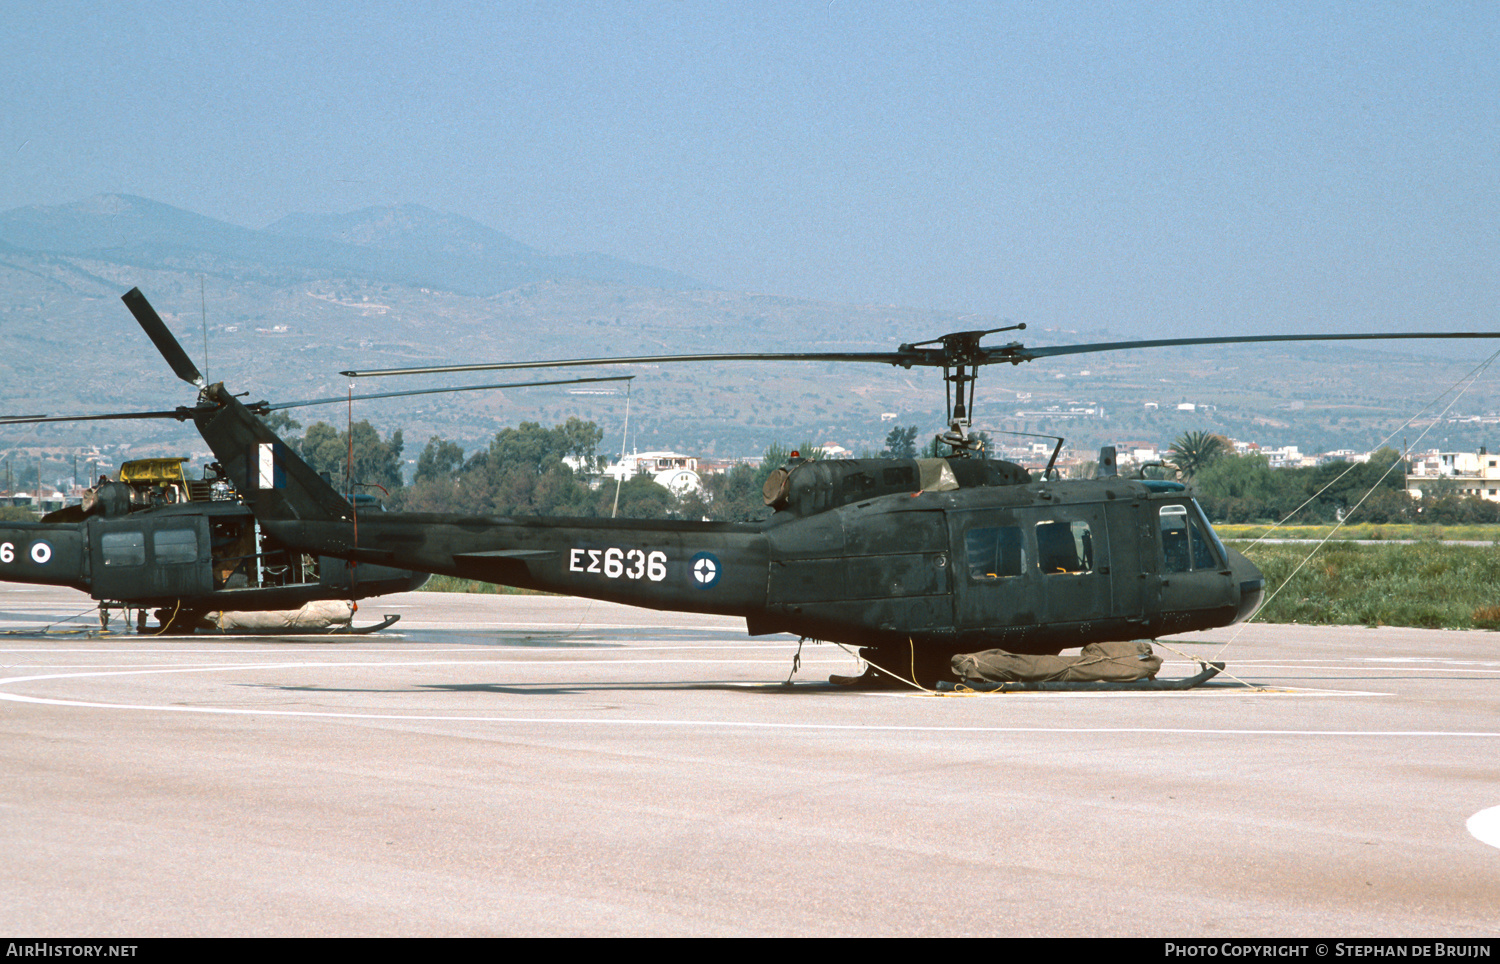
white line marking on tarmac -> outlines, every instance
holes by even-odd
[[[0,692],[0,700],[27,704],[91,709],[347,720],[471,722],[511,725],[570,725],[575,726],[745,729],[750,730],[1074,734],[1326,737],[1405,737],[1500,738],[1500,732],[1482,731],[1261,730],[1176,727],[1043,727],[803,723],[783,723],[751,721],[534,717],[336,712],[146,704],[113,704],[90,701],[36,697]],[[101,672],[43,674],[0,679],[0,685],[49,680],[212,672],[223,670],[291,669],[365,667],[369,664],[324,664],[286,663]],[[412,661],[391,666],[477,665],[466,661]],[[656,660],[639,662],[693,662]]]
[[[675,659],[665,658],[631,659],[611,658],[516,659],[387,661],[380,658],[366,661],[314,662],[227,663],[209,662],[169,667],[141,667],[114,669],[120,664],[30,664],[31,675],[0,679],[0,685],[49,679],[182,673],[221,670],[352,668],[407,668],[463,665],[473,667],[500,666],[534,668],[552,666],[690,665],[695,667],[741,665],[784,667],[784,659],[720,658]],[[1161,691],[1026,691],[1007,693],[966,692],[937,694],[932,691],[913,689],[860,693],[865,697],[908,698],[924,697],[1002,699],[1112,699],[1161,697]],[[1382,697],[1392,695],[1384,692],[1279,686],[1230,687],[1222,685],[1196,691],[1199,695],[1328,696]],[[803,664],[815,673],[823,672],[819,667],[844,664],[836,653],[809,657]],[[728,684],[747,689],[780,688],[781,682],[749,681]],[[705,647],[688,646],[665,646],[657,647],[633,647],[634,652],[693,650]],[[534,654],[539,651],[530,647],[493,647],[484,651]],[[18,664],[0,664],[0,669],[12,669]],[[467,648],[448,651],[473,652]],[[283,657],[287,652],[270,650]],[[594,652],[588,648],[577,652]],[[54,672],[41,673],[44,668]]]
[[[1500,848],[1500,807],[1492,807],[1477,813],[1469,818],[1466,825],[1470,833],[1478,840],[1493,847]]]

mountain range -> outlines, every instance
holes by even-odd
[[[1002,319],[888,306],[832,304],[772,295],[719,290],[678,273],[596,254],[548,255],[473,220],[407,203],[337,214],[293,214],[257,231],[130,195],[104,195],[69,204],[0,211],[0,412],[11,414],[135,411],[190,402],[192,392],[171,376],[118,298],[139,285],[211,379],[271,401],[552,377],[511,373],[432,379],[369,379],[352,386],[338,371],[432,364],[697,352],[878,351],[952,331],[1000,327]],[[1208,429],[1268,445],[1365,449],[1422,406],[1459,366],[1421,350],[1381,351],[1312,344],[1116,353],[985,370],[976,415],[984,430],[1067,435],[1081,451],[1109,442],[1169,442],[1183,431]],[[552,424],[577,415],[606,429],[606,447],[677,448],[708,456],[755,455],[771,443],[834,442],[850,449],[880,448],[892,425],[919,425],[923,436],[940,428],[944,389],[936,372],[828,364],[640,365],[610,372],[638,375],[629,391],[610,385],[433,395],[355,404],[351,417],[405,432],[410,457],[433,434],[474,447],[522,419]],[[92,423],[0,429],[0,449],[128,445],[139,455],[202,450],[192,430],[172,422]],[[1433,443],[1449,449],[1488,443],[1489,422],[1447,424]],[[1092,330],[1029,330],[1027,343],[1049,344],[1128,338],[1099,325]],[[1473,415],[1500,409],[1500,390],[1482,380],[1456,410]],[[342,421],[352,413],[337,406],[293,411],[301,421]]]
[[[826,350],[882,350],[910,336],[956,327],[956,315],[896,308],[833,305],[782,297],[713,290],[687,276],[598,254],[550,256],[470,219],[407,204],[336,214],[293,214],[261,230],[242,228],[145,198],[104,194],[74,204],[22,207],[0,215],[0,412],[58,414],[151,408],[186,399],[117,299],[129,287],[140,287],[210,377],[276,401],[323,397],[349,391],[339,369],[554,357],[786,349],[811,345]],[[856,416],[833,394],[831,373],[764,372],[743,367],[727,374],[680,367],[652,372],[656,404],[634,408],[630,435],[644,445],[690,445],[722,453],[763,448],[767,431],[846,431],[850,420],[874,424],[865,434],[878,435],[880,411],[891,409],[890,393],[865,400]],[[428,433],[478,443],[517,419],[559,420],[575,413],[624,433],[625,404],[607,386],[584,398],[561,390],[436,396],[364,406],[363,413],[425,440]],[[104,423],[0,432],[0,444],[83,437],[180,446],[181,428],[170,423]],[[746,396],[765,385],[779,386],[781,404],[762,407]],[[429,387],[432,381],[364,385],[357,392]],[[447,383],[512,382],[529,377],[515,374]],[[817,429],[802,428],[813,411]]]
[[[368,208],[347,214],[292,214],[259,231],[241,227],[140,197],[115,194],[64,205],[20,207],[0,213],[0,243],[12,248],[50,254],[96,258],[145,267],[175,266],[207,255],[299,273],[355,275],[382,282],[440,289],[475,296],[492,295],[529,282],[569,279],[685,290],[702,287],[687,276],[598,254],[550,256],[470,219],[436,212],[416,204]]]

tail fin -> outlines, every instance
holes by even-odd
[[[354,514],[351,504],[218,382],[204,388],[201,398],[206,404],[194,412],[194,423],[240,495],[260,520],[351,521]]]
[[[179,409],[178,419],[189,414],[233,485],[260,520],[351,521],[354,508],[219,382],[203,388],[204,378],[138,287],[121,298],[179,378],[200,388],[199,403],[194,409]]]

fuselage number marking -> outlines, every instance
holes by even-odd
[[[52,547],[46,541],[39,541],[32,544],[29,550],[29,556],[31,561],[39,565],[45,565],[50,561],[52,554]],[[0,546],[0,563],[10,564],[16,560],[16,550],[13,542],[2,542]]]
[[[569,571],[599,574],[611,579],[624,578],[638,580],[644,577],[650,581],[662,581],[666,576],[666,554],[661,551],[648,552],[638,549],[623,550],[616,546],[605,549],[571,549],[569,563]]]

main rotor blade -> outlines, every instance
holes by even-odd
[[[267,405],[265,411],[271,411],[299,407],[359,400],[466,391],[533,387],[585,383],[625,381],[632,380],[636,375],[623,376],[593,377],[531,382],[482,385],[414,390],[334,397]]]
[[[1033,348],[1018,346],[1007,346],[985,350],[984,364],[1007,362],[1015,364],[1040,358],[1076,354],[1165,347],[1280,342],[1374,340],[1489,339],[1500,338],[1500,332],[1444,332],[1446,333],[1322,334],[1235,336],[1145,340]]]
[[[206,385],[204,378],[175,337],[138,288],[133,288],[121,298],[178,377],[200,389]]]
[[[193,417],[195,409],[186,407],[179,407],[175,410],[164,411],[66,416],[24,416],[0,417],[0,425],[9,424],[35,424],[80,421],[146,419],[174,419],[180,421],[185,421]]]
[[[906,354],[889,352],[873,353],[720,353],[553,360],[521,362],[421,367],[339,372],[346,377],[372,377],[396,375],[411,375],[536,368],[602,366],[607,365],[734,361],[821,361],[902,364]]]
[[[988,348],[977,345],[979,337],[990,332],[976,331],[955,333],[925,342],[903,345],[895,352],[718,353],[575,359],[421,367],[340,372],[347,377],[371,377],[540,368],[739,361],[785,361],[889,364],[906,368],[923,367],[977,366],[1002,363],[1016,364],[1054,356],[1163,347],[1284,342],[1371,340],[1500,339],[1500,332],[1316,334],[1201,337],[1143,340],[1029,348],[1018,342]]]

